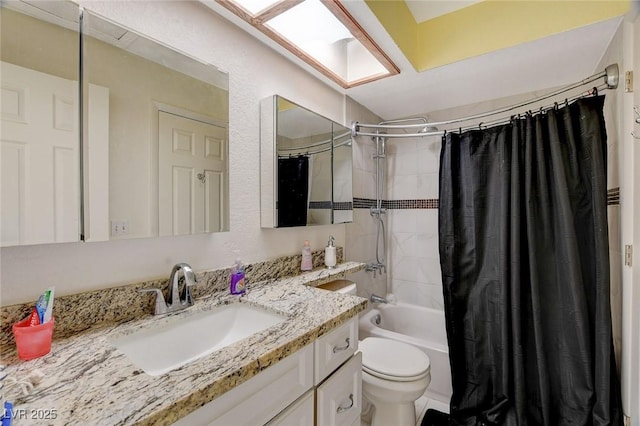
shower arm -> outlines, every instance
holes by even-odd
[[[351,129],[352,137],[359,136],[376,136],[380,133],[361,132],[361,128],[366,128],[380,130],[389,130],[396,129],[401,130],[424,129],[416,133],[394,134],[385,134],[386,137],[401,138],[443,135],[445,131],[426,131],[425,124],[432,128],[438,126],[459,123],[478,119],[494,115],[502,114],[540,101],[545,100],[566,92],[591,83],[599,79],[604,77],[604,83],[596,89],[613,89],[617,88],[619,80],[619,69],[617,64],[611,64],[602,71],[573,84],[568,85],[547,94],[529,100],[521,103],[486,112],[464,117],[436,122],[426,123],[400,125],[395,123],[405,121],[423,119],[422,117],[394,120],[377,124],[368,124],[360,123],[356,121],[352,122]],[[576,97],[581,97],[585,94],[581,94]]]

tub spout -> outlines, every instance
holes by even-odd
[[[386,299],[382,297],[378,296],[374,294],[371,294],[370,299],[371,303],[384,303],[386,304],[390,302]]]

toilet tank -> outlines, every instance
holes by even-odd
[[[327,290],[345,294],[356,295],[357,290],[356,287],[356,283],[352,281],[344,279],[339,279],[317,286],[318,287]]]

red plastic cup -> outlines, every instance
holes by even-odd
[[[19,358],[23,360],[31,360],[45,355],[50,352],[54,325],[54,318],[52,317],[50,321],[43,324],[32,326],[29,325],[30,318],[29,317],[17,323],[13,324],[12,328],[17,348]]]

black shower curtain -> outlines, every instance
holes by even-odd
[[[562,108],[515,120],[507,125],[457,134],[447,134],[443,141],[440,162],[439,236],[447,331],[453,384],[451,423],[460,425],[622,425],[620,390],[613,353],[610,311],[606,173],[606,136],[603,114],[604,97],[584,98]]]
[[[309,158],[305,156],[300,156],[291,158],[282,158],[278,159],[278,190],[277,211],[278,227],[303,226],[307,224],[308,197],[309,181]]]

